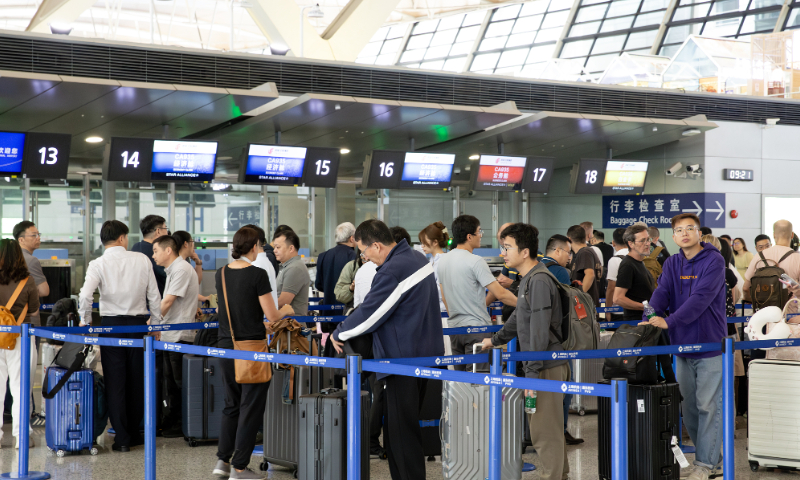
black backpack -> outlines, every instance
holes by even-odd
[[[195,346],[212,347],[217,347],[218,339],[218,328],[212,328],[210,329],[204,329],[198,330],[193,343]],[[218,321],[218,314],[211,314],[204,321],[209,323]]]
[[[60,327],[77,326],[79,323],[79,314],[74,300],[70,298],[64,298],[59,300],[54,304],[51,315],[47,317],[46,327]],[[63,345],[64,342],[48,338],[47,343],[54,345]]]
[[[790,296],[789,292],[779,280],[781,275],[785,273],[784,269],[780,267],[780,263],[787,259],[790,255],[798,253],[793,250],[789,250],[786,254],[782,256],[778,262],[765,258],[762,252],[758,252],[760,257],[755,264],[757,268],[760,263],[762,266],[756,269],[751,278],[750,294],[754,311],[757,311],[768,306],[776,306],[782,309],[786,304]]]
[[[658,384],[659,376],[657,356],[650,356],[628,356],[624,357],[618,356],[605,359],[603,369],[603,377],[608,380],[616,378],[623,378],[632,384]],[[657,346],[661,340],[661,329],[651,325],[625,325],[619,327],[613,335],[607,349],[619,350]]]

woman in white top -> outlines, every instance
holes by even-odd
[[[436,282],[439,292],[440,312],[447,312],[447,307],[442,295],[441,285],[439,284],[438,263],[444,253],[444,249],[448,246],[448,242],[450,237],[444,224],[440,221],[429,225],[422,230],[418,236],[420,243],[425,254],[431,254],[430,261],[434,270]],[[452,352],[449,336],[445,335],[443,339],[445,347],[445,355],[450,356]],[[443,318],[442,321],[443,328],[448,328],[447,322],[447,318]]]

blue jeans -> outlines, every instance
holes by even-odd
[[[683,421],[696,448],[696,452],[694,464],[712,469],[720,465],[722,460],[721,451],[723,435],[722,414],[722,355],[700,359],[677,357],[677,378],[683,398],[682,405]]]

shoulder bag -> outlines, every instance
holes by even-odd
[[[272,372],[269,363],[255,361],[235,359],[235,378],[237,383],[242,384],[248,384],[265,383],[271,380]],[[267,346],[266,339],[260,340],[252,340],[236,341],[232,324],[225,278],[225,272],[227,265],[222,270],[221,274],[224,298],[231,336],[235,350],[256,352],[263,353],[267,353]]]
[[[9,300],[6,306],[0,306],[0,326],[18,326],[22,324],[27,314],[28,308],[27,302],[18,320],[14,318],[11,309],[18,298],[27,282],[30,277],[27,277],[20,282]],[[13,350],[16,345],[16,340],[20,333],[0,333],[0,349],[9,350]]]

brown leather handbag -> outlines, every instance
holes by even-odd
[[[235,359],[235,378],[237,383],[242,384],[248,384],[265,383],[271,380],[272,372],[270,364],[265,362]],[[227,315],[229,322],[231,336],[235,350],[263,353],[268,352],[266,339],[260,340],[252,340],[236,341],[235,338],[232,324],[225,278],[225,271],[228,266],[224,266],[221,273],[224,299]]]
[[[19,283],[6,306],[0,306],[0,325],[7,326],[18,326],[23,323],[28,310],[28,305],[26,304],[18,320],[14,318],[11,309],[19,296],[30,277],[24,279]],[[16,340],[20,333],[0,333],[0,349],[7,350],[13,350],[16,345]]]

